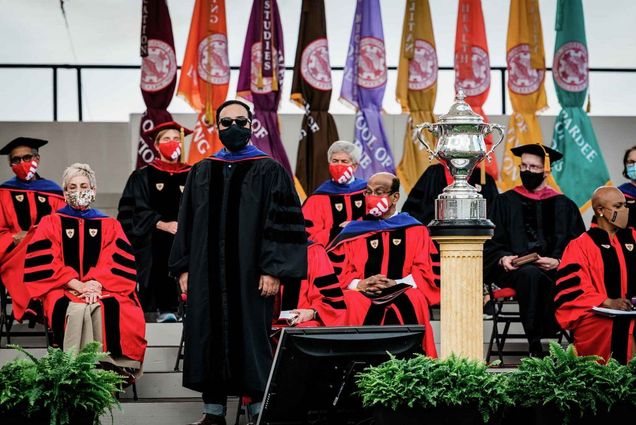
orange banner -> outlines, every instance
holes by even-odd
[[[188,162],[193,164],[217,151],[221,146],[214,124],[216,108],[226,99],[230,78],[230,69],[228,55],[227,30],[225,7],[225,0],[196,0],[193,13],[189,35],[177,92],[195,110],[200,113],[197,122],[188,155]]]

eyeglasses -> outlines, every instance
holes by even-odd
[[[244,117],[231,118],[229,117],[224,117],[219,119],[219,124],[224,127],[229,128],[234,122],[239,127],[245,127],[250,121],[248,118]]]
[[[32,160],[32,159],[36,157],[36,155],[30,154],[26,154],[28,155],[18,156],[14,156],[10,158],[10,164],[13,165],[18,164],[21,162],[28,162]]]
[[[381,189],[372,190],[368,188],[362,193],[366,196],[374,195],[379,196],[383,196],[392,194],[392,192]]]
[[[521,164],[519,167],[520,169],[520,171],[528,171],[528,170],[532,172],[540,172],[544,170],[544,166],[532,165]]]

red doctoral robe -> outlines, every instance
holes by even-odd
[[[102,298],[97,301],[101,304],[102,320],[103,349],[115,356],[123,356],[142,363],[146,347],[144,315],[137,297],[135,263],[133,251],[118,221],[92,209],[82,212],[66,207],[42,220],[28,246],[25,263],[24,280],[32,297],[41,299],[49,325],[53,331],[54,343],[61,346],[64,338],[66,309],[70,302],[84,302],[64,286],[73,278],[85,282],[92,279],[102,283]]]
[[[302,210],[308,235],[308,239],[325,246],[336,237],[342,229],[341,224],[347,222],[361,219],[365,214],[365,202],[363,192],[366,187],[366,181],[356,179],[352,183],[344,185],[338,184],[330,180],[325,182],[317,188],[315,192],[308,197],[303,205]]]
[[[435,275],[432,258],[437,252],[426,227],[406,213],[402,213],[385,220],[367,220],[350,223],[328,248],[329,256],[339,277],[340,284],[344,291],[348,312],[348,324],[352,326],[394,324],[423,324],[426,328],[423,346],[426,354],[435,358],[436,352],[433,334],[429,319],[429,306],[440,303],[439,274]],[[391,301],[383,304],[377,304],[361,292],[349,288],[355,281],[367,278],[377,274],[382,274],[391,279],[410,283],[411,287]]]
[[[346,322],[347,307],[344,299],[344,295],[332,265],[322,245],[315,243],[308,247],[308,278],[301,281],[298,305],[299,309],[315,309],[318,316],[317,320],[312,320],[298,325],[302,327],[323,326],[344,326]]]
[[[590,311],[592,307],[599,306],[608,298],[630,298],[636,296],[636,231],[631,228],[620,230],[611,240],[607,231],[594,227],[570,242],[563,255],[561,264],[558,270],[555,298],[556,316],[558,322],[565,329],[572,330],[577,351],[582,355],[599,355],[608,360],[610,356],[625,364],[632,356],[633,340],[635,319],[601,316]]]
[[[22,231],[30,231],[39,223],[41,219],[65,205],[62,190],[55,182],[37,177],[36,179],[26,182],[14,177],[0,186],[0,276],[12,299],[12,309],[13,315],[17,320],[21,320],[31,298],[22,280],[24,257],[30,235],[24,238],[20,244],[15,247],[13,236]]]

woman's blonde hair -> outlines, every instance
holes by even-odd
[[[82,163],[74,163],[65,169],[62,179],[63,185],[63,189],[66,190],[68,182],[75,176],[84,176],[88,178],[92,188],[96,188],[96,178],[95,173],[90,166],[90,165]]]

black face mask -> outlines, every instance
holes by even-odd
[[[230,151],[237,151],[241,149],[247,145],[250,139],[252,133],[251,128],[239,127],[235,124],[232,124],[230,127],[219,131],[219,137],[222,144]]]
[[[538,187],[544,180],[544,173],[542,172],[538,173],[534,173],[528,170],[520,173],[521,180],[523,185],[527,190],[532,191]]]

